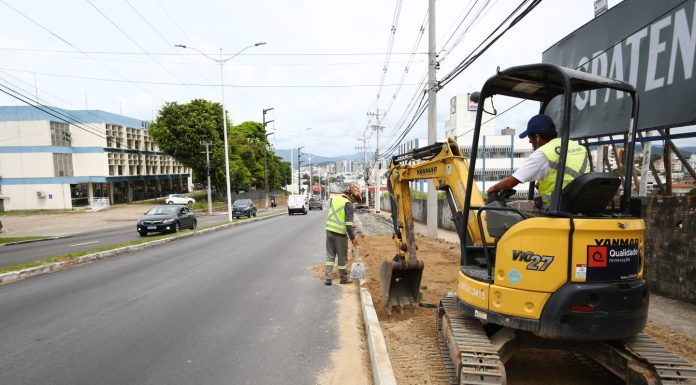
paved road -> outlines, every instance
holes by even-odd
[[[13,385],[32,384],[114,384],[314,384],[316,375],[329,364],[329,353],[337,347],[336,301],[340,296],[340,286],[325,287],[307,267],[323,263],[323,212],[311,212],[305,216],[283,216],[171,242],[164,245],[0,287],[0,382]]]
[[[135,229],[135,220],[131,223],[99,230],[89,229],[71,236],[37,242],[3,245],[0,257],[0,267],[23,263],[95,248],[126,243],[141,238]],[[214,224],[224,223],[228,220],[227,215],[197,215],[198,227],[202,227]],[[248,218],[233,219],[234,222],[242,221]],[[258,215],[262,215],[268,210],[260,210]]]

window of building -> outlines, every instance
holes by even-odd
[[[73,176],[72,154],[61,154],[53,153],[54,170],[55,176]]]
[[[63,146],[67,147],[71,146],[71,135],[68,124],[64,123],[50,121],[50,125],[51,135],[51,139],[52,145],[57,146]]]
[[[70,184],[72,206],[75,207],[89,206],[88,185],[85,183],[81,183],[79,184]]]

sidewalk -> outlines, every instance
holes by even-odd
[[[108,229],[129,224],[135,225],[137,221],[153,204],[116,205],[97,212],[68,212],[57,214],[27,214],[23,215],[11,214],[0,216],[3,226],[1,237],[50,236],[64,236],[87,231]]]

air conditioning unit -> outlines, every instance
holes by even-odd
[[[36,192],[38,197],[41,198],[46,198],[47,194],[45,191],[38,191]]]

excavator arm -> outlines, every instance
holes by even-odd
[[[454,138],[448,138],[447,142],[434,144],[393,158],[388,174],[388,186],[390,193],[395,239],[399,253],[412,264],[415,257],[415,246],[413,220],[411,201],[410,182],[418,180],[432,180],[436,189],[446,192],[461,241],[472,243],[479,245],[483,243],[480,229],[475,214],[471,213],[465,224],[462,218],[461,213],[465,202],[468,172],[468,162],[463,156]],[[485,203],[477,186],[472,185],[471,206],[483,206]]]
[[[489,236],[483,237],[474,211],[465,221],[462,214],[466,196],[468,173],[468,164],[455,140],[449,137],[446,142],[430,145],[393,158],[388,173],[388,185],[394,230],[393,238],[396,244],[397,253],[393,259],[383,262],[380,273],[380,280],[387,303],[388,313],[393,305],[403,309],[404,304],[414,306],[420,302],[420,284],[423,268],[423,262],[417,259],[411,196],[410,182],[418,180],[432,180],[436,189],[446,192],[460,239],[463,244],[482,245],[483,239],[490,240]],[[474,183],[471,194],[471,206],[481,206],[486,205],[478,188]]]

